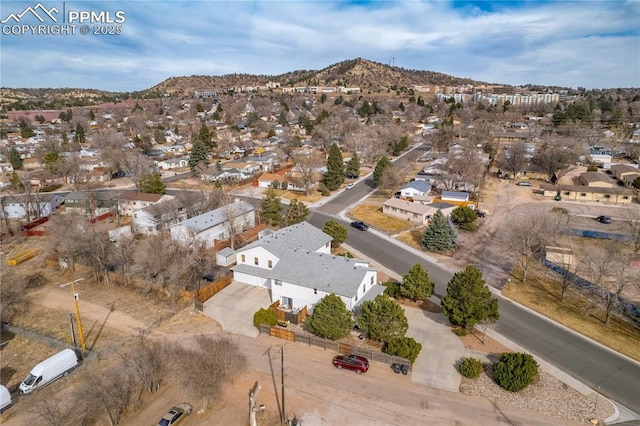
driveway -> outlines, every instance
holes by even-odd
[[[228,332],[235,334],[243,335],[254,338],[258,336],[260,332],[253,326],[253,317],[256,311],[262,308],[266,308],[272,303],[267,289],[257,287],[233,281],[229,286],[228,286],[205,302],[203,308],[203,313],[219,322],[223,329]]]
[[[414,307],[404,306],[406,316],[409,323],[409,328],[406,337],[412,337],[423,345],[422,349],[412,368],[412,381],[420,384],[453,392],[459,392],[460,382],[460,376],[455,367],[457,361],[465,355],[465,349],[463,343],[451,331],[451,326],[446,321],[442,314],[431,313]]]

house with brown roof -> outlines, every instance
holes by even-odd
[[[539,185],[545,197],[552,197],[561,196],[563,201],[599,202],[607,204],[622,205],[626,205],[631,204],[635,194],[633,190],[617,186],[613,187],[592,186],[580,185],[555,185],[543,183]]]
[[[607,188],[612,188],[617,187],[617,183],[606,175],[602,173],[596,172],[583,172],[575,181],[576,185],[581,185],[590,187]]]
[[[611,167],[611,170],[614,176],[626,187],[632,186],[634,181],[640,176],[640,169],[626,164],[616,164]]]
[[[127,216],[132,216],[134,211],[156,204],[171,200],[175,198],[174,196],[166,194],[155,194],[135,192],[131,192],[127,191],[122,194],[119,202],[120,214]]]

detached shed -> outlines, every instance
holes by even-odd
[[[236,254],[235,250],[228,247],[221,250],[216,253],[216,265],[225,267],[233,265],[237,263]]]

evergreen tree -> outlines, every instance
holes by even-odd
[[[281,201],[274,189],[270,188],[265,191],[263,199],[261,203],[261,216],[263,221],[267,224],[273,226],[280,226],[283,220]]]
[[[312,333],[321,337],[336,340],[346,337],[353,328],[352,314],[347,308],[345,304],[340,297],[334,294],[328,294],[319,301],[314,308],[313,313],[306,321],[305,325],[307,330]]]
[[[85,143],[86,141],[86,137],[85,132],[83,126],[79,123],[76,124],[75,133],[75,141],[79,143]]]
[[[408,321],[405,315],[403,308],[386,295],[382,294],[377,296],[373,301],[365,301],[362,305],[362,309],[361,313],[358,317],[358,323],[361,329],[367,332],[370,338],[382,341],[389,342],[396,338],[403,337],[408,329]]]
[[[208,164],[209,164],[208,154],[206,146],[200,140],[196,140],[193,145],[189,154],[189,166],[191,170],[192,176],[197,176],[199,173],[199,168]]]
[[[447,287],[447,293],[442,299],[441,304],[443,314],[448,317],[450,322],[455,325],[459,325],[465,328],[470,327],[485,321],[495,321],[499,319],[498,304],[497,298],[492,297],[492,293],[485,283],[480,270],[473,266],[469,265],[465,269],[454,274]]]
[[[23,164],[20,154],[15,147],[16,146],[12,146],[9,153],[9,161],[11,164],[14,170],[18,170],[22,168]]]
[[[331,245],[335,248],[342,244],[347,238],[348,232],[346,228],[338,222],[333,220],[328,220],[325,224],[322,231],[332,237]]]
[[[386,343],[383,348],[383,353],[408,359],[412,363],[414,363],[418,356],[422,348],[422,344],[417,342],[414,338],[408,337],[398,337]]]
[[[211,132],[207,126],[203,123],[202,123],[197,139],[203,143],[205,147],[210,148],[215,146],[215,143],[213,141],[213,136]]]
[[[10,184],[10,188],[16,192],[20,192],[24,191],[25,187],[24,183],[22,181],[16,171],[14,170],[11,177]]]
[[[355,178],[359,177],[360,171],[360,164],[359,159],[357,155],[358,154],[354,152],[351,158],[347,164],[345,175],[350,178]]]
[[[387,167],[391,167],[393,165],[391,161],[384,155],[378,162],[373,173],[373,177],[375,185],[378,186],[382,183],[384,172]]]
[[[89,113],[89,117],[91,121],[94,121],[95,119],[95,111],[94,113],[93,109],[90,109]]]
[[[435,252],[443,252],[454,249],[458,244],[457,233],[456,235],[455,229],[449,220],[448,220],[439,209],[432,217],[430,222],[423,235],[422,240],[422,245],[425,250]]]
[[[329,151],[327,162],[327,171],[324,176],[324,185],[331,191],[338,189],[341,186],[345,179],[345,173],[342,158],[342,153],[340,149],[336,144],[333,143]]]
[[[418,263],[413,266],[405,276],[404,274],[402,284],[398,289],[400,296],[410,299],[414,301],[427,299],[433,294],[434,288],[434,282],[430,279],[428,271],[424,269],[422,265]]]
[[[451,212],[451,221],[462,229],[469,231],[473,231],[477,230],[477,226],[475,222],[478,216],[476,211],[466,206],[459,206]]]
[[[49,172],[53,174],[57,173],[60,164],[59,162],[61,158],[57,152],[50,152],[45,154],[42,159],[45,165],[45,167]]]
[[[138,183],[138,187],[139,191],[144,193],[159,194],[166,194],[166,186],[162,179],[160,173],[156,172],[151,172],[149,173],[144,173],[140,178]]]
[[[300,202],[296,199],[291,201],[288,209],[286,217],[286,224],[287,226],[302,222],[306,219],[310,212],[308,208],[304,203]]]
[[[35,133],[29,124],[27,120],[23,117],[21,117],[19,121],[19,129],[20,127],[21,138],[29,138],[35,135]]]
[[[288,123],[286,116],[284,111],[281,111],[278,117],[278,123],[283,126],[286,126]]]

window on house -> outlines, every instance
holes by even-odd
[[[604,198],[608,198],[606,199],[610,198],[610,194],[604,194]]]
[[[246,262],[246,257],[243,253],[241,256],[241,262],[244,263]]]
[[[585,197],[586,195],[586,193],[580,193],[581,198],[582,197]]]
[[[314,289],[314,295],[317,295],[317,289]]]
[[[278,286],[282,286],[282,281],[277,279],[275,281],[274,279],[274,284]]]
[[[273,267],[272,260],[268,260],[268,268],[272,268]]]
[[[259,265],[259,261],[258,257],[254,257],[254,265]]]
[[[630,198],[627,196],[623,196],[623,200],[624,199],[626,200]]]
[[[569,191],[565,191],[564,194],[566,196],[570,195],[570,192]]]
[[[371,276],[370,282],[373,286],[374,282],[374,278],[375,277]]]

